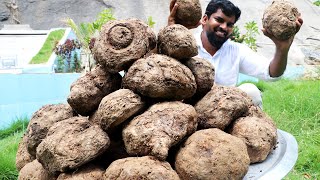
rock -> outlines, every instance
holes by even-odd
[[[9,11],[4,3],[0,3],[0,22],[2,22],[8,20],[10,16],[10,11]]]

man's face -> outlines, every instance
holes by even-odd
[[[219,10],[215,13],[213,13],[209,18],[206,14],[202,19],[202,23],[204,31],[211,45],[219,49],[223,44],[226,40],[227,41],[231,34],[232,33],[235,21],[235,16],[228,17],[220,10],[222,9],[217,9]]]

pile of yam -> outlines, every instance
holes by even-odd
[[[111,20],[104,25],[92,49],[97,65],[92,71],[84,74],[71,85],[70,92],[65,104],[52,104],[44,106],[33,114],[26,132],[19,145],[16,161],[20,179],[36,179],[40,180],[55,179],[61,180],[78,179],[94,180],[107,179],[150,179],[154,180],[203,179],[242,179],[246,174],[251,163],[263,162],[277,143],[277,129],[272,120],[261,110],[254,106],[250,98],[238,88],[214,85],[214,67],[204,59],[197,58],[197,49],[195,41],[190,31],[182,25],[173,25],[165,27],[156,35],[150,27],[138,19]],[[119,75],[119,71],[124,71],[124,76]]]

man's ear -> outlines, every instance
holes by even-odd
[[[206,23],[209,19],[209,18],[205,13],[204,16],[201,18],[200,22],[202,25],[206,24]]]

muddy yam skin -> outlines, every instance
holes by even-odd
[[[18,148],[16,156],[16,167],[19,172],[26,164],[27,164],[31,162],[36,159],[35,155],[33,156],[28,152],[27,145],[28,139],[26,135],[24,135],[18,146]]]
[[[251,98],[247,96],[247,94],[241,90],[235,87],[231,87],[216,85],[215,84],[212,88],[200,101],[196,103],[195,108],[198,114],[199,129],[214,128],[218,128],[224,130],[228,125],[241,116],[245,115],[248,111],[249,107],[253,105]]]
[[[50,174],[47,170],[43,168],[42,164],[41,164],[36,160],[33,161],[27,164],[21,169],[19,173],[18,180],[55,180],[56,178],[54,175]]]
[[[287,0],[274,0],[270,6],[268,6],[264,12],[262,21],[263,27],[269,30],[277,39],[284,40],[288,39],[293,36],[294,36],[297,31],[297,27],[296,22],[297,18],[301,15],[298,11],[297,7],[291,2]]]
[[[87,118],[83,117],[75,117],[59,122],[50,128],[47,136],[39,145],[37,149],[37,160],[43,165],[45,169],[52,173],[63,172],[73,170],[79,167],[84,164],[89,162],[94,159],[99,155],[103,153],[109,146],[110,142],[108,135],[97,125],[93,125],[89,122]]]
[[[188,27],[196,26],[199,22],[202,16],[202,12],[201,5],[199,0],[177,0],[176,3],[179,4],[179,5],[176,12],[175,20],[177,24],[180,24],[185,26]]]
[[[157,180],[180,180],[177,174],[171,167],[169,163],[164,161],[160,161],[155,158],[151,156],[145,156],[143,157],[129,157],[124,159],[120,159],[115,161],[109,166],[104,175],[104,180],[129,179],[136,179]]]
[[[106,95],[119,89],[120,89],[121,85],[122,78],[119,73],[113,74],[107,72],[98,64],[92,71],[88,72],[83,76],[79,78],[74,82],[72,83],[70,88],[70,92],[67,98],[67,101],[74,110],[79,114],[83,116],[87,116],[91,115],[95,111],[96,111],[101,101]]]
[[[28,151],[31,155],[35,157],[36,153],[36,149],[37,147],[46,136],[49,129],[52,126],[57,122],[70,118],[74,116],[74,112],[72,108],[68,104],[64,104],[60,103],[62,104],[49,104],[42,107],[34,113],[28,125],[26,133],[27,139],[27,147]]]
[[[238,119],[233,123],[232,127],[229,132],[232,135],[238,137],[243,140],[246,144],[251,163],[263,162],[267,157],[275,146],[277,141],[277,129],[275,125],[271,120],[266,118],[248,117],[243,117]]]
[[[195,180],[228,179],[241,179],[244,177],[248,170],[250,162],[245,143],[241,139],[226,133],[219,129],[215,128],[200,130],[191,135],[181,147],[176,157],[175,168],[181,179],[186,180]]]
[[[156,157],[161,160],[165,160],[168,155],[169,148],[174,145],[181,141],[185,136],[189,135],[195,131],[197,127],[197,115],[194,108],[190,105],[188,105],[178,101],[172,102],[165,102],[156,104],[150,107],[147,111],[133,119],[123,130],[122,134],[126,149],[127,152],[131,155],[136,155],[140,156],[151,155]]]
[[[102,129],[106,131],[110,128],[114,128],[134,115],[143,109],[145,105],[140,96],[128,89],[120,89],[104,97],[101,102],[97,111],[94,116],[93,115],[92,121],[98,123],[101,127]]]
[[[104,169],[97,166],[90,164],[86,164],[88,165],[83,166],[75,171],[74,172],[62,173],[58,176],[57,180],[101,180],[105,171]]]
[[[192,57],[194,58],[187,59],[184,63],[192,72],[194,74],[197,86],[197,88],[196,92],[191,98],[187,99],[184,101],[193,105],[207,94],[211,89],[214,84],[215,70],[213,66],[210,62],[205,59],[197,57]]]
[[[154,54],[146,58],[137,60],[130,68],[123,79],[123,87],[131,90],[144,96],[156,99],[169,100],[181,100],[193,96],[196,91],[197,87],[196,83],[195,78],[190,69],[175,59],[164,55]]]
[[[196,41],[192,33],[185,27],[179,24],[175,24],[173,25],[167,26],[161,29],[158,34],[158,42],[157,42],[159,54],[163,54],[174,58],[180,60],[190,58],[197,55],[198,53],[197,47],[196,45]]]
[[[156,47],[156,36],[152,29],[146,25],[143,21],[137,19],[133,19],[119,20],[113,20],[108,22],[102,27],[99,38],[96,39],[94,46],[92,50],[97,63],[103,66],[105,70],[114,73],[119,72],[123,70],[127,70],[132,63],[136,60],[141,58],[151,50]]]

